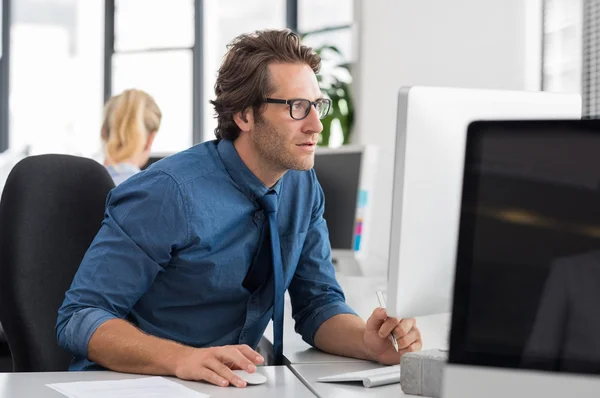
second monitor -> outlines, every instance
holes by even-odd
[[[314,169],[325,196],[325,208],[324,217],[327,223],[332,251],[332,259],[337,270],[343,273],[351,275],[362,275],[361,263],[366,259],[369,236],[370,206],[372,199],[375,159],[375,148],[368,146],[348,145],[336,149],[324,148],[318,148],[315,155]]]
[[[523,119],[545,118],[550,119],[576,119],[581,117],[581,100],[579,95],[513,91],[432,87],[411,87],[401,89],[399,93],[390,244],[388,294],[388,310],[391,315],[402,317],[410,317],[450,312],[452,287],[454,275],[467,126],[474,120]]]

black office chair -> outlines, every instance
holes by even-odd
[[[14,167],[9,175],[0,200],[0,321],[4,328],[13,359],[13,371],[63,371],[68,369],[72,355],[58,346],[55,331],[57,312],[85,253],[100,227],[103,217],[107,194],[115,185],[103,166],[90,159],[64,155],[42,155],[25,158]]]

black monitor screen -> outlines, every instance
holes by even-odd
[[[349,250],[353,249],[354,224],[355,220],[361,167],[362,151],[348,151],[340,150],[339,153],[316,153],[314,169],[324,193],[325,201],[325,208],[324,217],[327,223],[332,249],[338,249]]]
[[[449,362],[453,363],[577,373],[600,373],[600,121],[578,120],[574,121],[531,121],[475,122],[468,129],[450,347]]]

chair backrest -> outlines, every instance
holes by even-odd
[[[12,354],[14,371],[63,371],[68,369],[72,354],[62,349],[57,343],[55,328],[58,310],[85,253],[99,229],[103,218],[107,194],[115,185],[103,166],[91,159],[62,155],[41,155],[24,158],[12,170],[5,185],[0,202],[0,321],[3,325]]]

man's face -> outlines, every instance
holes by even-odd
[[[250,132],[251,138],[260,157],[274,167],[282,170],[310,170],[314,164],[314,154],[318,137],[323,128],[315,108],[311,104],[311,110],[303,120],[295,120],[290,115],[290,106],[286,104],[267,103],[264,113],[255,118],[254,128]],[[271,98],[287,100],[301,98],[314,101],[322,97],[315,74],[307,64],[270,64],[269,69],[272,81],[277,89],[269,96]]]

